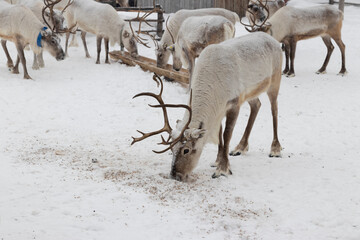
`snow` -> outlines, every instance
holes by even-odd
[[[150,73],[114,62],[106,66],[103,54],[100,65],[95,65],[96,39],[89,34],[87,40],[91,59],[86,59],[82,46],[68,49],[70,57],[59,63],[48,54],[44,54],[46,68],[39,71],[31,70],[32,52],[26,52],[29,73],[35,80],[22,80],[22,67],[18,76],[7,71],[5,55],[0,51],[0,240],[27,239],[218,239],[295,239],[339,239],[360,240],[360,128],[359,75],[360,32],[356,31],[360,26],[359,7],[346,6],[342,33],[346,49],[348,76],[342,77],[337,75],[341,65],[340,51],[336,45],[325,75],[315,75],[325,58],[326,48],[320,38],[298,42],[294,79],[283,77],[279,98],[279,137],[283,147],[282,158],[269,158],[272,130],[270,103],[265,95],[261,96],[262,106],[250,137],[250,149],[246,155],[230,158],[233,176],[210,179],[214,169],[209,166],[216,159],[217,145],[206,145],[198,166],[191,175],[191,182],[183,183],[168,179],[171,161],[170,153],[159,155],[153,153],[151,149],[161,149],[156,144],[160,137],[153,137],[131,146],[131,136],[140,136],[135,130],[150,131],[161,128],[162,112],[146,106],[154,101],[149,98],[131,99],[135,94],[145,91],[158,91]],[[167,103],[186,103],[187,91],[178,84],[165,82],[164,98]],[[245,104],[241,110],[231,143],[233,149],[240,139],[249,114],[249,107]],[[291,5],[305,7],[322,1],[299,0],[291,1]],[[182,117],[184,111],[176,109],[169,112],[171,124]],[[154,58],[154,50],[140,47],[139,54]],[[236,24],[237,36],[247,34],[242,25]],[[10,52],[15,59],[15,46],[8,42]]]

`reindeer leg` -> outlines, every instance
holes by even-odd
[[[45,66],[45,64],[43,58],[43,51],[42,51],[37,55],[38,59],[39,67],[42,68],[46,67]]]
[[[289,61],[290,47],[289,43],[284,43],[285,60],[285,67],[282,73],[285,75],[289,72]]]
[[[105,52],[106,60],[105,58],[105,63],[110,64],[108,56],[109,52],[109,40],[108,38],[104,38]]]
[[[219,136],[218,153],[217,158],[214,164],[211,165],[211,167],[217,167],[219,164],[222,154],[224,146],[223,141],[223,131],[222,126],[221,124],[219,132]]]
[[[86,42],[86,37],[85,39],[86,35],[86,32],[82,31],[81,32],[81,37],[83,44],[86,56],[86,58],[91,58],[89,53],[88,50]]]
[[[218,153],[218,157],[216,161],[217,162],[218,162],[217,168],[215,172],[211,177],[216,178],[222,176],[226,176],[232,173],[230,169],[230,165],[228,157],[229,149],[229,145],[234,127],[239,113],[240,105],[239,99],[235,99],[232,104],[233,104],[232,108],[229,109],[226,114],[226,124],[223,136],[224,142],[223,149],[219,148],[219,150],[223,150],[222,151]]]
[[[34,54],[32,69],[37,70],[39,69],[38,58],[37,59],[37,54],[34,53],[33,56]]]
[[[7,66],[9,69],[9,70],[13,69],[14,65],[13,66],[13,62],[7,48],[6,43],[8,41],[4,40],[1,40],[1,44],[5,53],[5,54],[7,58]]]
[[[330,36],[323,36],[322,39],[325,44],[327,48],[327,54],[324,62],[322,66],[316,73],[318,74],[322,74],[326,73],[326,68],[328,64],[330,58],[334,48],[333,43],[332,45]]]
[[[67,50],[68,52],[68,43],[70,35],[70,32],[67,32],[66,34],[65,49],[65,56],[69,57],[67,56],[69,56]]]
[[[97,57],[96,64],[100,64],[100,58],[101,46],[102,38],[104,37],[99,36],[98,35],[96,39],[97,41]]]
[[[334,36],[333,38],[336,43],[339,47],[341,52],[342,62],[342,66],[340,71],[339,74],[340,75],[344,76],[347,72],[345,65],[345,45],[341,39],[341,34],[338,35],[340,36]]]
[[[294,67],[294,63],[296,48],[296,40],[292,38],[290,41],[290,69],[286,76],[289,77],[294,77],[295,75]]]
[[[230,155],[233,156],[237,156],[243,154],[247,152],[249,148],[248,145],[248,139],[259,110],[261,106],[261,103],[259,99],[257,98],[254,99],[249,101],[248,102],[250,106],[250,114],[247,125],[245,131],[241,140],[234,150],[230,152]]]
[[[17,55],[17,59],[15,65],[12,70],[12,73],[15,74],[19,74],[19,70],[18,69],[20,61],[20,59],[19,55]]]
[[[18,52],[18,57],[19,57],[21,62],[23,66],[24,74],[24,79],[31,79],[31,78],[28,73],[27,71],[25,55],[24,54],[24,50],[23,50],[24,48],[18,39],[17,39],[16,43],[16,47]]]
[[[269,157],[281,157],[281,145],[278,139],[277,131],[278,125],[278,112],[277,99],[280,85],[281,77],[281,73],[279,72],[272,77],[272,84],[267,92],[271,105],[272,116],[273,120],[273,139],[271,147],[271,151],[269,155]]]

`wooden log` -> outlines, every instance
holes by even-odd
[[[188,84],[189,82],[189,74],[187,70],[183,69],[179,70],[181,71],[176,71],[172,69],[172,65],[168,64],[167,65],[164,69],[162,68],[157,67],[156,60],[142,56],[138,56],[136,59],[132,57],[131,56],[128,52],[125,52],[121,53],[121,51],[113,51],[109,53],[110,57],[115,60],[120,60],[124,63],[130,66],[133,66],[138,65],[145,71],[150,71],[158,74],[159,75],[183,84]]]

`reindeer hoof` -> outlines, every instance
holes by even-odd
[[[218,178],[222,176],[228,177],[226,176],[231,175],[232,175],[232,171],[229,169],[226,170],[226,171],[218,169],[217,169],[213,175],[212,174],[212,178]]]
[[[346,76],[348,72],[345,70],[346,71],[341,71],[336,75],[342,76]]]
[[[281,153],[277,152],[271,152],[269,155],[270,158],[274,157],[279,158],[281,158]]]
[[[242,154],[240,151],[232,151],[228,154],[231,156],[238,156]]]
[[[326,74],[327,73],[326,70],[320,71],[322,70],[319,70],[315,73],[318,74]]]
[[[41,68],[38,66],[32,66],[32,69],[35,70],[39,70]]]
[[[33,79],[28,75],[24,75],[24,79],[31,80]]]
[[[100,64],[100,61],[96,61],[96,64]]]
[[[14,69],[14,68],[10,71],[14,74],[19,74],[19,70],[18,69]]]
[[[291,78],[291,77],[295,77],[295,74],[293,73],[290,73],[286,74],[286,77]]]

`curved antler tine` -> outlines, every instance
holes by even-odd
[[[139,131],[138,132],[142,134],[142,136],[138,138],[133,137],[133,141],[132,144],[136,142],[140,141],[148,137],[164,132],[168,132],[169,136],[171,134],[172,130],[172,129],[169,123],[169,119],[167,114],[167,110],[165,106],[161,107],[163,111],[164,122],[164,126],[160,130],[148,133],[143,133]],[[162,98],[163,86],[163,84],[161,78],[157,75],[153,75],[153,80],[159,85],[158,81],[160,81],[161,89],[160,88],[160,93],[158,94],[147,92],[140,93],[134,96],[133,98],[135,98],[141,96],[149,96],[154,98],[158,101],[160,105],[165,105]],[[149,104],[149,106],[153,106],[151,105]]]
[[[168,21],[170,17],[169,15],[166,21],[166,28],[168,31],[171,37],[173,44],[175,44],[175,41],[173,36],[169,28],[168,27]]]
[[[129,20],[129,26],[134,38],[135,38],[136,41],[141,44],[148,48],[152,48],[149,46],[148,47],[148,43],[146,43],[139,38],[135,33],[132,27],[131,20]]]

